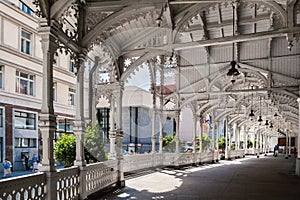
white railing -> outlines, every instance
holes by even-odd
[[[179,155],[178,162],[179,166],[184,165],[189,165],[195,163],[195,154],[193,153],[183,153]]]
[[[254,155],[255,153],[255,149],[251,148],[253,149],[248,149],[246,150],[246,154],[250,155]]]
[[[57,198],[58,200],[73,199],[77,199],[79,195],[79,186],[80,182],[79,178],[79,171],[78,167],[70,167],[72,168],[61,169],[63,170],[58,170],[54,176],[56,178],[57,192]]]
[[[34,199],[42,200],[46,198],[46,192],[50,192],[52,199],[64,200],[85,199],[87,196],[114,184],[117,183],[120,172],[117,170],[122,167],[123,172],[130,172],[155,167],[172,166],[176,167],[198,163],[210,162],[219,159],[218,152],[203,152],[201,153],[188,153],[177,154],[173,153],[155,154],[142,154],[126,156],[122,161],[115,160],[111,160],[99,163],[90,164],[84,167],[73,167],[64,169],[49,173],[39,173],[11,178],[5,179],[0,181],[0,200],[11,200]],[[243,157],[245,150],[239,150],[237,151],[230,151],[230,157]]]
[[[42,173],[37,173],[39,174],[30,175],[26,175],[13,178],[10,178],[3,180],[0,181],[0,199],[7,200],[31,199],[45,199],[46,187],[46,175]]]
[[[137,170],[144,169],[148,168],[155,167],[155,162],[156,155],[154,154],[135,154],[137,155],[132,155],[124,156],[123,169],[124,172],[136,171]]]
[[[244,156],[245,154],[245,150],[230,150],[229,153],[229,158],[240,158]]]
[[[110,160],[102,163],[97,163],[88,165],[83,171],[83,175],[85,178],[85,182],[86,188],[85,186],[86,195],[89,195],[98,191],[117,182],[118,178],[117,163],[118,161],[114,160]]]

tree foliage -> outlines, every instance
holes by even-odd
[[[218,142],[219,148],[220,149],[224,150],[225,149],[226,137],[222,136],[224,137],[220,137]]]
[[[202,150],[208,150],[210,146],[211,142],[211,140],[209,136],[207,135],[202,135]],[[196,144],[197,148],[196,151],[199,151],[200,141],[200,136],[197,136],[196,140]]]
[[[163,138],[163,150],[167,152],[174,152],[175,150],[175,145],[176,147],[175,141],[175,137],[176,133],[174,131],[173,137],[172,135],[168,135],[164,137]]]
[[[84,140],[85,154],[85,156],[87,163],[92,163],[104,161],[108,159],[107,151],[106,153],[105,150],[105,145],[103,141],[102,133],[100,127],[97,123],[90,123],[86,128],[86,132]]]
[[[250,138],[247,138],[247,147],[248,149],[253,147],[253,143]],[[255,142],[256,142],[256,141],[255,140]]]
[[[73,135],[63,134],[62,138],[61,138],[57,141],[56,142],[54,148],[54,154],[57,160],[65,165],[65,167],[68,167],[73,166],[76,154],[76,139],[75,135]]]
[[[107,152],[105,152],[104,144],[102,136],[101,130],[98,124],[94,124],[90,123],[86,128],[86,132],[84,140],[84,148],[85,158],[87,162],[87,163],[91,163],[103,161],[107,160],[108,156],[107,157]],[[76,158],[76,136],[74,135],[63,134],[62,138],[61,138],[55,143],[54,150],[54,154],[57,160],[62,163],[67,167],[73,166],[74,162]]]

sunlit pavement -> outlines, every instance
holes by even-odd
[[[109,200],[116,199],[155,199],[190,200],[219,200],[217,199],[227,200],[300,200],[300,178],[294,175],[295,165],[295,159],[293,156],[286,160],[283,154],[276,158],[270,154],[267,156],[261,155],[259,159],[254,156],[248,156],[245,158],[229,161],[221,161],[216,164],[205,164],[198,167],[192,167],[180,170],[168,169],[164,169],[126,180],[126,188],[114,190],[107,194],[100,194],[96,197],[91,197],[88,199],[105,199]]]

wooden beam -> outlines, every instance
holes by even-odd
[[[56,19],[61,16],[66,9],[73,3],[76,1],[74,0],[57,0],[59,1],[55,1],[55,3],[51,6],[50,17],[52,19]]]
[[[39,3],[40,9],[42,13],[42,17],[47,18],[45,19],[49,20],[49,9],[51,1],[50,2],[47,0],[39,0]]]
[[[137,9],[141,12],[145,11],[149,11],[153,10],[154,6],[152,5],[147,7],[143,5],[138,5],[140,4],[132,6],[122,8],[122,9],[110,15],[102,21],[98,23],[95,27],[84,36],[82,43],[83,47],[85,47],[89,46],[92,41],[99,35],[103,32],[110,26],[117,22],[118,21],[123,20],[125,16],[130,16],[130,13],[136,13]]]
[[[289,33],[300,33],[300,27],[295,27],[292,29],[288,29],[286,28],[278,30],[255,33],[246,34],[234,36],[229,36],[222,38],[217,38],[206,40],[201,40],[192,42],[182,43],[177,43],[153,47],[149,47],[133,50],[127,52],[123,52],[123,54],[131,54],[140,55],[145,53],[146,52],[156,50],[162,50],[169,51],[173,49],[177,51],[181,50],[192,49],[201,47],[212,46],[226,45],[231,44],[234,42],[242,42],[258,40],[267,39],[273,37],[284,37]]]

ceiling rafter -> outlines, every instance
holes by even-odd
[[[38,0],[40,9],[42,14],[42,18],[43,17],[49,20],[50,12],[49,14],[49,9],[48,9],[52,3],[52,0]]]
[[[101,33],[105,32],[107,29],[118,21],[123,21],[126,16],[130,16],[135,13],[136,13],[137,8],[140,12],[143,11],[152,11],[154,8],[154,6],[150,5],[146,7],[143,5],[134,5],[132,6],[124,7],[120,10],[108,16],[100,22],[91,30],[83,37],[82,44],[85,47],[90,45],[90,44],[97,36],[101,35]]]
[[[52,6],[51,5],[50,14],[50,18],[52,19],[56,19],[63,14],[63,12],[69,8],[69,6],[76,2],[76,0],[57,0],[57,2],[56,0]]]

